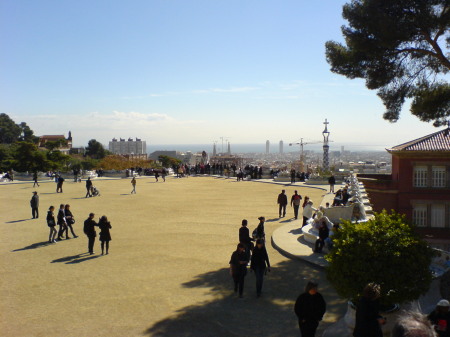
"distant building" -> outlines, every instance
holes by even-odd
[[[143,141],[137,137],[134,141],[131,137],[127,140],[120,138],[119,142],[115,137],[113,140],[109,142],[109,151],[114,154],[123,155],[146,155],[146,141]]]
[[[450,127],[443,130],[409,142],[387,149],[392,156],[392,175],[360,175],[365,185],[375,211],[388,210],[393,209],[400,213],[406,214],[407,218],[418,227],[418,232],[434,247],[450,251]]]
[[[48,142],[63,141],[58,149],[60,151],[63,153],[68,154],[72,148],[72,138],[71,131],[69,131],[68,136],[66,139],[64,135],[44,135],[39,137],[38,147],[43,148],[45,148],[45,144]]]
[[[269,154],[270,152],[270,142],[268,139],[266,142],[266,154]]]
[[[284,153],[284,145],[283,140],[280,140],[279,145],[279,153],[282,154]]]

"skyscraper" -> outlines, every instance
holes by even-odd
[[[115,154],[126,155],[135,154],[133,155],[142,154],[146,154],[146,141],[143,141],[137,137],[135,141],[131,138],[127,140],[120,138],[119,142],[115,137],[113,140],[109,142],[109,151]]]
[[[270,150],[270,142],[268,139],[266,142],[266,154],[269,154]]]
[[[279,153],[282,154],[284,153],[284,145],[283,140],[280,140],[279,145]]]

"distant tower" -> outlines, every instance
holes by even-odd
[[[279,145],[279,153],[282,154],[284,153],[284,144],[282,140],[280,140]]]
[[[68,136],[68,138],[67,139],[71,141],[72,141],[72,136],[71,131],[69,131]]]
[[[228,142],[228,150],[227,151],[228,155],[231,155],[231,149],[230,142]]]
[[[269,154],[270,150],[270,142],[268,139],[266,142],[266,154]]]
[[[213,146],[213,157],[216,157],[217,156],[216,143],[214,143]]]
[[[326,121],[328,120],[326,118],[324,123],[323,123],[325,126],[325,128],[323,132],[322,132],[324,140],[323,151],[323,169],[324,171],[328,171],[329,169],[329,144],[328,146],[330,132],[327,129],[327,125],[330,123]]]

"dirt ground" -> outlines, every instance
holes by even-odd
[[[153,178],[137,179],[137,194],[129,194],[132,188],[129,179],[93,181],[101,193],[101,197],[85,198],[85,184],[65,181],[62,193],[56,193],[56,185],[52,182],[42,182],[39,188],[32,188],[32,183],[0,184],[0,200],[2,207],[0,214],[0,330],[2,336],[190,336],[299,336],[297,321],[293,311],[293,304],[309,279],[316,279],[328,305],[327,313],[319,328],[320,332],[344,314],[345,304],[326,281],[324,271],[305,262],[284,257],[268,243],[268,251],[273,270],[265,278],[262,298],[256,298],[255,279],[252,273],[247,274],[243,299],[238,299],[232,289],[232,280],[228,271],[230,255],[236,247],[241,219],[248,219],[250,232],[255,228],[261,215],[266,217],[266,237],[270,238],[272,232],[286,221],[292,221],[293,209],[288,207],[288,217],[279,220],[276,199],[282,187],[278,185],[208,177],[170,178],[164,183],[156,183]],[[53,204],[57,210],[60,203],[69,203],[76,220],[74,228],[79,238],[48,244],[48,229],[45,218],[48,207]],[[109,256],[100,256],[100,243],[96,240],[95,255],[87,255],[87,239],[82,231],[83,223],[90,212],[95,212],[97,221],[101,215],[107,215],[112,225]],[[296,188],[302,196],[307,195],[317,204],[322,200],[323,190],[286,186],[288,199]],[[34,190],[38,191],[40,198],[40,219],[31,219],[30,199]]]

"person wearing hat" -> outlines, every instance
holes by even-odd
[[[279,205],[279,217],[285,217],[286,213],[286,207],[288,203],[287,197],[285,193],[285,190],[281,190],[283,191],[278,195],[277,202]]]
[[[450,313],[449,311],[450,305],[449,301],[445,299],[441,299],[437,304],[435,309],[428,315],[428,319],[430,320],[433,325],[436,332],[439,337],[450,337]]]
[[[261,239],[265,241],[265,232],[264,227],[265,217],[262,216],[257,219],[260,220],[260,221],[258,225],[252,233],[253,239],[258,240],[256,239]]]
[[[32,218],[34,219],[39,217],[39,213],[38,209],[39,205],[39,197],[37,193],[39,192],[35,191],[34,190],[33,195],[30,201],[30,205],[32,210]]]

